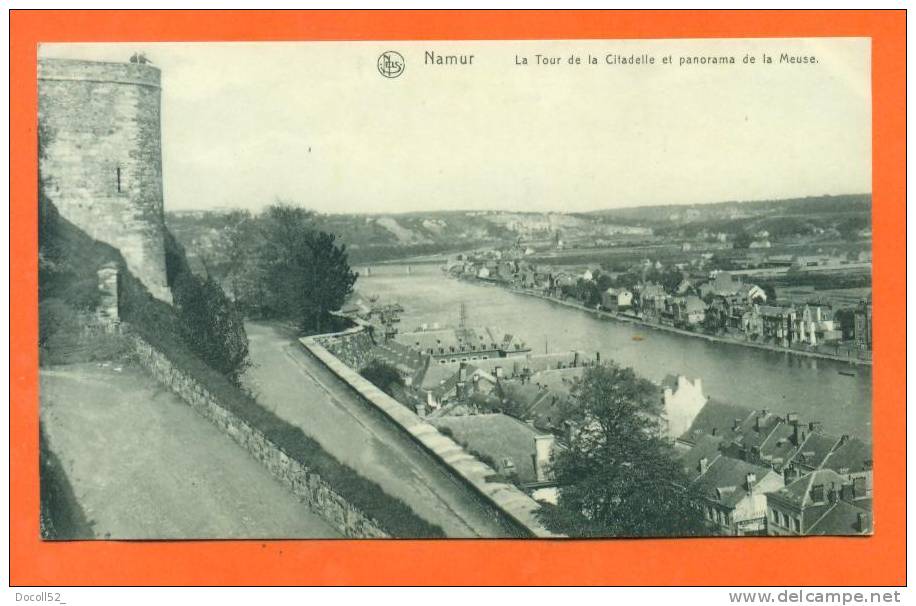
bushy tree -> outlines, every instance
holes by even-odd
[[[573,536],[686,536],[704,534],[705,528],[702,516],[686,488],[686,479],[669,443],[660,435],[658,417],[661,407],[656,387],[630,370],[610,365],[589,368],[572,392],[578,405],[576,421],[578,429],[568,448],[557,453],[552,466],[560,491],[557,507],[545,509],[545,522],[557,530]]]
[[[602,273],[597,276],[596,281],[597,288],[600,294],[605,292],[614,285],[614,281],[610,274]]]
[[[575,297],[589,307],[595,307],[601,300],[600,293],[596,284],[594,281],[578,278],[575,289]]]
[[[369,381],[388,395],[394,397],[396,387],[403,387],[404,381],[397,369],[393,366],[379,359],[374,359],[369,362],[360,370],[360,374]]]
[[[267,316],[295,321],[303,331],[320,332],[328,325],[328,314],[340,308],[350,293],[357,276],[350,268],[345,245],[336,243],[336,236],[316,229],[314,222],[314,214],[304,209],[283,204],[275,204],[267,209],[259,219],[258,245],[255,250],[255,279],[262,309]]]
[[[710,334],[717,334],[725,328],[726,324],[726,320],[724,310],[709,308],[704,315],[704,318],[702,324],[704,331]]]
[[[733,247],[736,249],[748,249],[753,239],[750,233],[746,231],[739,231],[735,236],[733,242]]]
[[[183,340],[204,362],[236,383],[250,364],[248,356],[248,341],[242,316],[213,278],[201,278],[189,272],[182,272],[176,278],[172,287],[175,307],[178,313]]]
[[[840,309],[835,312],[834,317],[835,321],[842,333],[842,339],[847,340],[853,338],[855,330],[855,313],[853,309],[847,309]]]

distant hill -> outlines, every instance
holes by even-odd
[[[849,194],[847,195],[825,196],[759,201],[733,201],[703,204],[683,205],[665,205],[599,210],[585,214],[624,223],[650,226],[677,223],[691,223],[715,220],[720,221],[764,216],[795,215],[810,216],[855,213],[871,213],[872,194]]]
[[[598,243],[623,237],[637,239],[654,236],[692,236],[703,230],[734,235],[743,231],[753,233],[764,230],[775,236],[807,234],[830,229],[845,234],[871,226],[871,194],[856,194],[778,200],[659,206],[599,210],[583,213],[492,211],[442,211],[366,214],[315,214],[316,227],[335,234],[347,245],[352,263],[362,263],[465,250],[472,248],[518,242],[549,244],[555,240]],[[168,212],[167,222],[171,231],[192,255],[218,264],[226,235],[241,211],[216,210]]]

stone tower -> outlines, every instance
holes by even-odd
[[[38,66],[39,121],[47,139],[40,162],[47,195],[63,216],[94,238],[120,249],[130,270],[156,298],[172,302],[166,276],[160,121],[160,71],[151,65],[136,63],[110,63],[40,58]]]

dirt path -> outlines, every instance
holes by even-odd
[[[244,450],[147,375],[127,368],[121,372],[88,364],[41,370],[41,421],[51,450],[55,453],[97,538],[128,539],[205,538],[335,538],[341,535],[299,501]]]
[[[319,362],[303,350],[293,337],[272,326],[259,324],[246,324],[254,367],[247,372],[246,381],[261,402],[279,416],[303,429],[329,452],[364,476],[376,482],[388,493],[401,499],[423,518],[443,528],[449,537],[501,537],[510,535],[488,508],[484,506],[416,444],[392,423],[370,407]]]

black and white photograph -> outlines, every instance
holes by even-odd
[[[317,539],[566,539],[869,535],[882,523],[872,515],[872,149],[871,48],[869,38],[619,40],[47,43],[37,48],[41,535],[46,540]]]

